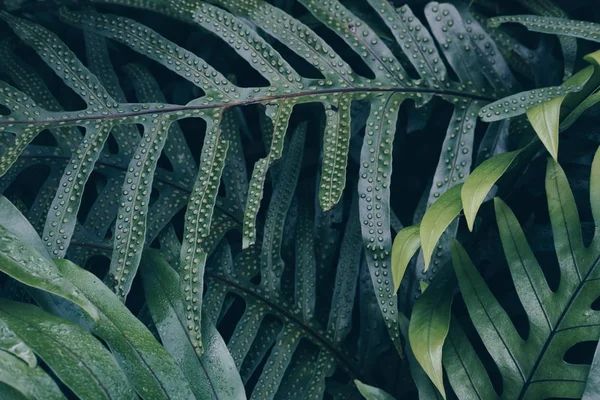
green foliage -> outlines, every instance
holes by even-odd
[[[568,186],[558,163],[561,132],[560,161],[585,159],[584,148],[596,147],[594,113],[600,79],[599,52],[584,57],[589,66],[577,65],[578,38],[595,40],[596,24],[568,19],[584,12],[563,9],[548,0],[505,2],[341,0],[92,0],[84,5],[59,0],[42,3],[26,1],[0,1],[0,193],[0,300],[0,356],[7,367],[0,372],[0,396],[19,398],[272,399],[436,398],[477,398],[582,395],[588,367],[564,369],[576,383],[533,385],[562,359],[570,344],[597,340],[597,335],[574,333],[555,346],[559,330],[584,294],[596,243],[584,248]],[[504,298],[498,303],[458,242],[491,240],[488,199],[496,195],[524,196],[545,146],[552,156],[548,181],[556,184],[550,211],[561,271],[559,290],[551,292],[520,231],[511,251],[506,242],[517,222],[507,206],[495,199],[496,212],[511,220],[510,227],[499,219],[500,234],[519,298],[532,326],[527,341],[520,338],[521,323],[512,324]],[[506,22],[518,22],[534,32],[557,34],[562,51],[551,51],[552,37],[525,36]],[[539,309],[558,313],[546,330],[538,323]],[[527,268],[518,269],[513,259],[515,250],[527,251]],[[477,332],[497,366],[470,342]],[[467,312],[453,299],[456,289],[451,257]],[[600,174],[592,173],[590,191],[594,196]],[[457,218],[464,209],[470,237]],[[557,209],[564,210],[566,226],[559,226]],[[498,367],[502,389],[488,369]],[[519,13],[525,9],[539,16],[498,16]],[[536,310],[532,296],[545,290]],[[480,258],[500,259],[481,248]],[[489,309],[499,318],[484,318]],[[595,218],[600,206],[592,204]]]

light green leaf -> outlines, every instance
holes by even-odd
[[[390,395],[384,391],[380,389],[374,387],[363,383],[355,379],[354,381],[359,391],[363,396],[367,400],[394,400],[394,398]]]
[[[141,267],[141,272],[144,284],[145,295],[150,312],[164,345],[174,358],[187,378],[197,399],[209,398],[227,400],[246,399],[243,384],[233,359],[221,337],[209,319],[203,318],[202,327],[202,335],[204,343],[204,353],[200,358],[197,354],[191,340],[187,334],[186,321],[179,283],[179,277],[158,251],[147,249],[143,255]]]
[[[51,377],[40,367],[30,368],[18,358],[4,351],[0,351],[0,381],[19,392],[27,399],[62,400],[67,400]],[[10,389],[3,390],[4,388],[0,390],[0,395],[4,395],[10,393]],[[21,398],[13,397],[1,397],[7,400],[16,400]]]
[[[491,189],[510,167],[521,152],[522,151],[518,150],[501,154],[491,158],[485,161],[472,172],[465,182],[461,190],[461,198],[464,210],[465,217],[469,228],[472,232],[475,218],[480,207]]]
[[[0,318],[26,342],[44,361],[61,380],[78,396],[85,399],[119,399],[128,400],[135,397],[134,391],[111,353],[93,336],[75,324],[47,313],[36,306],[1,299],[0,304]]]
[[[555,160],[558,158],[558,138],[559,130],[560,108],[565,97],[564,95],[529,109],[526,112],[527,117],[539,138]]]
[[[442,360],[442,349],[449,329],[451,314],[451,306],[454,294],[455,280],[440,274],[427,289],[417,300],[412,311],[408,332],[410,345],[415,357],[443,397],[446,398],[443,379]]]
[[[418,225],[414,225],[402,229],[396,236],[393,243],[392,252],[392,273],[394,284],[394,293],[397,292],[409,262],[420,247],[421,246],[421,242],[419,234],[420,226]]]
[[[436,202],[432,204],[423,217],[420,226],[420,235],[425,263],[425,269],[429,269],[429,264],[437,243],[442,234],[450,224],[459,214],[462,209],[461,194],[461,189],[463,185],[459,184],[450,189],[438,198]]]
[[[157,341],[152,334],[127,308],[114,293],[95,276],[72,263],[66,260],[56,260],[56,263],[63,274],[70,279],[73,284],[87,296],[97,309],[100,317],[98,321],[89,323],[91,332],[105,341],[140,396],[144,399],[180,399],[190,400],[194,397],[181,371],[169,353]]]

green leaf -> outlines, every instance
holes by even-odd
[[[483,202],[494,185],[504,174],[508,170],[522,151],[518,150],[501,154],[493,157],[485,161],[472,172],[465,182],[461,190],[461,198],[464,210],[465,217],[469,228],[472,232],[477,213]]]
[[[39,255],[51,261],[51,259],[43,243],[35,230],[24,215],[4,196],[0,194],[0,225],[11,232],[34,249]]]
[[[409,262],[420,247],[421,246],[420,233],[420,225],[414,225],[402,229],[396,236],[393,243],[392,252],[392,274],[394,282],[394,294],[398,291],[401,282]]]
[[[600,42],[600,24],[584,21],[580,21],[566,18],[548,17],[529,15],[513,15],[511,16],[503,16],[491,18],[487,21],[490,27],[497,27],[505,23],[517,23],[523,25],[530,31],[544,33],[560,35],[579,38],[592,41]]]
[[[183,300],[186,305],[186,319],[192,323],[187,324],[189,338],[193,341],[194,347],[200,356],[203,352],[201,336],[201,319],[204,273],[205,263],[210,250],[206,245],[207,239],[211,233],[211,225],[218,191],[229,145],[222,137],[218,119],[216,115],[214,120],[209,120],[201,154],[200,167],[188,204],[185,215],[184,236],[181,248],[179,266],[183,276],[181,283],[181,288]]]
[[[339,202],[346,184],[346,170],[351,133],[351,109],[352,95],[348,94],[343,94],[332,98],[332,103],[326,107],[326,115],[325,130],[323,136],[323,157],[319,190],[319,200],[323,211],[328,211]]]
[[[429,264],[437,243],[442,234],[454,219],[458,216],[462,209],[461,194],[462,184],[458,184],[450,189],[437,199],[429,208],[423,217],[420,226],[420,235],[425,263],[425,269],[429,269]]]
[[[514,327],[508,315],[495,298],[476,269],[463,247],[454,239],[452,246],[452,261],[463,297],[470,316],[483,342],[501,370],[505,390],[504,395],[508,397],[518,394],[523,383],[523,375],[531,363],[528,355],[524,350],[524,343]]]
[[[445,341],[443,351],[443,364],[452,388],[459,399],[472,399],[491,400],[499,397],[496,393],[484,366],[472,344],[467,338],[456,318],[452,318],[448,335]]]
[[[439,274],[415,303],[411,315],[408,334],[410,345],[415,357],[443,397],[447,398],[444,386],[442,366],[442,349],[449,329],[451,313],[451,306],[454,294],[455,281],[446,275]]]
[[[179,283],[179,277],[162,256],[157,251],[149,249],[145,251],[142,261],[141,273],[143,278],[145,294],[149,309],[164,346],[170,352],[188,380],[197,399],[207,398],[228,400],[233,399],[246,399],[244,387],[234,362],[223,340],[211,322],[203,317],[202,334],[205,350],[201,358],[197,355],[193,343],[188,337],[184,310]]]
[[[10,353],[19,358],[28,364],[30,368],[35,368],[37,365],[37,360],[35,355],[29,346],[19,337],[0,319],[0,350]]]
[[[600,341],[596,348],[590,369],[586,381],[585,390],[583,394],[582,400],[592,400],[600,398]]]
[[[126,172],[119,202],[119,207],[117,215],[117,223],[114,230],[113,252],[110,267],[106,280],[120,298],[124,301],[130,290],[139,264],[145,243],[147,219],[153,180],[158,161],[166,140],[173,119],[163,115],[147,123],[142,123],[144,134],[134,152]]]
[[[396,349],[401,352],[400,334],[396,318],[397,298],[393,294],[394,283],[389,275],[383,280],[380,276],[383,270],[387,275],[391,269],[391,259],[392,241],[390,225],[390,206],[389,202],[392,164],[392,152],[399,109],[406,96],[397,94],[386,94],[373,98],[361,151],[361,164],[359,172],[358,193],[358,205],[362,237],[365,250],[365,255],[375,292],[381,295],[379,306]]]
[[[93,319],[97,319],[98,315],[95,308],[84,295],[64,277],[48,257],[46,252],[40,254],[37,249],[41,251],[39,241],[34,239],[37,235],[33,236],[33,229],[19,211],[2,196],[0,203],[1,210],[0,215],[0,270],[15,279],[29,286],[40,289],[66,299],[78,305]],[[35,249],[16,234],[22,235],[35,245]],[[11,224],[5,228],[4,224]]]
[[[21,360],[4,351],[0,351],[0,364],[3,368],[0,368],[0,381],[23,395],[27,399],[67,400],[51,377],[40,367],[30,368]],[[21,398],[3,397],[5,399],[16,400]],[[10,393],[10,389],[6,392],[0,391],[0,395]]]
[[[56,260],[56,263],[63,274],[68,277],[79,290],[86,294],[87,298],[94,304],[100,317],[96,322],[88,321],[91,332],[105,341],[140,396],[144,399],[195,399],[183,374],[169,353],[157,341],[152,334],[127,308],[114,293],[95,276],[70,262],[66,260]]]
[[[18,303],[2,299],[0,303],[0,318],[26,342],[44,361],[61,380],[77,395],[81,398],[92,399],[120,399],[127,400],[135,397],[135,393],[111,353],[94,337],[79,326],[45,312],[36,306]]]
[[[415,357],[408,340],[409,320],[404,314],[399,314],[399,321],[400,329],[407,343],[405,351],[411,375],[419,394],[419,400],[440,400],[443,398],[432,382],[418,362]]]
[[[560,109],[565,96],[561,96],[554,99],[529,109],[526,111],[527,117],[539,138],[553,158],[557,161],[558,155],[558,139],[559,129]]]
[[[370,386],[359,381],[355,379],[354,382],[359,391],[363,396],[367,400],[394,400],[394,398],[383,390]]]

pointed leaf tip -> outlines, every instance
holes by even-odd
[[[475,169],[467,179],[464,184],[461,190],[461,198],[464,209],[465,217],[470,231],[473,231],[476,216],[480,208],[491,189],[511,166],[521,151],[517,150],[512,152],[504,153],[488,159]]]
[[[421,245],[421,241],[419,235],[420,225],[414,225],[402,229],[396,236],[393,243],[392,252],[392,273],[394,285],[394,294],[396,294],[398,290],[408,264]]]
[[[425,263],[425,272],[429,267],[430,261],[438,241],[446,229],[450,224],[459,214],[462,209],[461,193],[462,183],[453,187],[443,194],[437,201],[432,204],[423,217],[420,227],[420,235]]]

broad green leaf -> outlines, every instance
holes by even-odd
[[[119,399],[128,400],[135,397],[135,393],[113,356],[96,338],[75,324],[47,313],[36,306],[4,300],[0,300],[0,318],[26,342],[44,361],[61,380],[77,395],[81,398],[90,399]]]
[[[443,398],[416,359],[408,341],[409,319],[403,314],[399,314],[399,324],[402,334],[407,342],[405,349],[405,352],[410,369],[411,375],[419,394],[419,400],[440,400]]]
[[[493,157],[485,161],[472,172],[463,185],[461,191],[461,198],[464,210],[465,217],[469,228],[472,232],[475,218],[479,209],[489,192],[497,181],[499,180],[510,167],[521,152],[518,150],[501,154]]]
[[[429,208],[424,215],[420,225],[420,235],[425,263],[425,269],[429,269],[429,264],[437,243],[442,234],[454,219],[458,216],[462,209],[461,195],[462,183],[451,188],[441,196]]]
[[[408,335],[411,348],[416,359],[443,397],[446,398],[443,379],[442,362],[442,349],[449,329],[451,313],[451,306],[454,295],[455,281],[446,271],[445,275],[440,274],[436,278],[416,301],[411,314]]]
[[[16,389],[0,381],[0,398],[4,399],[17,400],[27,400],[31,397],[27,397]],[[14,363],[14,360],[10,360],[13,361]],[[49,376],[48,379],[50,380]]]
[[[569,113],[565,119],[561,122],[560,126],[560,130],[565,130],[569,128],[583,113],[595,105],[600,101],[600,92],[595,92],[589,96],[582,102],[577,105],[574,110]]]
[[[394,294],[398,291],[401,282],[409,262],[420,247],[421,246],[421,242],[419,234],[420,230],[420,225],[413,225],[403,229],[398,233],[394,239],[392,250],[392,274],[394,282]]]
[[[37,367],[37,360],[35,355],[29,346],[27,346],[23,340],[18,336],[0,319],[0,350],[10,353],[24,361],[32,368]]]
[[[526,111],[527,117],[539,138],[553,158],[557,161],[558,155],[558,142],[560,111],[561,105],[566,96],[561,96],[554,99],[529,109]]]
[[[63,274],[69,278],[74,285],[86,295],[98,310],[99,318],[96,322],[89,321],[90,331],[105,341],[140,396],[144,399],[180,399],[190,400],[194,397],[183,374],[169,353],[157,341],[152,334],[127,308],[114,293],[95,276],[70,262],[66,260],[56,260],[56,263]]]
[[[28,221],[26,217],[4,196],[0,195],[0,225],[8,230],[23,241],[29,244],[41,256],[49,260],[51,259],[42,241],[33,227]]]
[[[445,341],[443,351],[443,364],[451,386],[454,392],[459,399],[470,399],[493,400],[499,397],[496,393],[486,370],[475,349],[463,331],[458,321],[454,318],[452,318],[448,335]]]
[[[48,257],[46,252],[40,254],[37,249],[41,251],[37,240],[30,238],[29,242],[34,243],[35,248],[23,240],[17,234],[33,235],[33,229],[29,224],[23,225],[24,216],[3,197],[0,205],[3,210],[0,216],[0,262],[0,270],[25,285],[40,289],[66,299],[78,305],[93,319],[98,319],[96,310],[83,293],[64,277]],[[5,223],[11,225],[5,227]]]
[[[207,398],[229,400],[246,398],[243,384],[240,377],[235,364],[223,340],[211,322],[203,317],[202,334],[205,351],[201,357],[197,355],[194,347],[186,332],[186,321],[179,283],[179,276],[168,264],[158,251],[147,249],[143,255],[141,267],[141,272],[144,284],[144,289],[149,309],[164,346],[170,352],[188,380],[197,399]]]
[[[500,369],[503,379],[504,395],[511,398],[519,393],[523,380],[524,369],[531,368],[531,361],[524,347],[524,343],[514,327],[508,315],[495,298],[487,286],[464,249],[455,239],[452,245],[452,260],[463,298],[470,316],[483,342]]]
[[[390,395],[384,391],[380,389],[363,383],[355,379],[354,382],[359,391],[366,400],[394,400],[394,398]]]
[[[31,368],[20,359],[4,351],[0,351],[0,381],[16,391],[22,394],[24,399],[67,400],[51,377],[40,367]],[[0,391],[0,395],[8,394],[12,395],[11,390],[2,388]],[[3,397],[3,399],[10,400],[21,400],[17,397]]]

